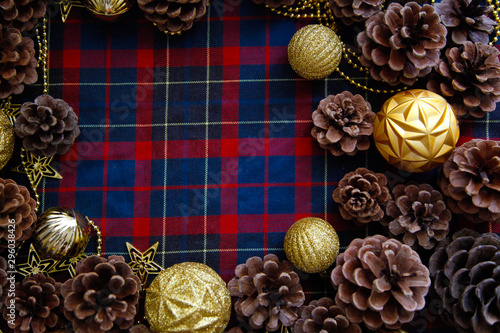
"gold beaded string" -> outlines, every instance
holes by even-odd
[[[336,71],[345,79],[350,83],[359,88],[370,92],[377,93],[381,93],[385,94],[390,93],[395,93],[403,91],[408,89],[408,86],[403,87],[398,89],[389,90],[385,90],[375,89],[361,84],[355,81],[339,69],[337,67]]]
[[[38,44],[39,46],[39,54],[38,65],[42,65],[43,85],[43,94],[48,94],[48,51],[47,28],[47,21],[48,21],[46,17],[44,17],[42,27],[42,36],[41,36],[37,25],[35,32],[36,32]]]
[[[488,43],[491,45],[495,44],[498,40],[500,36],[500,0],[495,0],[494,4],[492,0],[487,0],[488,4],[492,7],[493,11],[492,12],[495,20],[497,24],[494,28],[494,33],[495,35],[493,39]]]
[[[98,226],[91,220],[86,216],[86,218],[91,226],[92,226],[97,235],[97,255],[100,256],[101,256],[102,244],[102,234]]]

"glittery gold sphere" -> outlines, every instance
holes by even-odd
[[[191,262],[184,262],[170,267],[162,272],[155,278],[146,292],[145,307],[145,315],[153,332],[158,333],[202,332],[209,333],[218,333],[223,332],[229,321],[231,310],[231,298],[225,283],[216,272],[204,264]]]
[[[310,273],[318,273],[324,271],[333,264],[339,253],[339,238],[334,228],[327,222],[319,218],[312,217],[308,217],[299,220],[290,227],[285,236],[284,245],[285,254],[290,262],[303,272]]]
[[[13,126],[9,119],[7,115],[0,111],[0,170],[4,167],[11,158],[14,150],[14,144],[15,140]]]
[[[61,207],[54,207],[45,211],[36,221],[34,227],[34,245],[41,258],[51,258],[57,260],[62,260],[72,258],[81,254],[85,249],[89,242],[91,230],[91,226],[88,221],[83,215],[73,208]]]
[[[296,73],[300,76],[307,79],[319,79],[324,78],[331,74],[338,66],[340,62],[342,53],[342,45],[340,40],[336,33],[331,29],[325,26],[317,24],[311,24],[302,28],[295,33],[290,42],[288,48],[288,59],[291,66]]]
[[[386,101],[376,116],[373,135],[376,147],[387,161],[397,167],[410,172],[424,172],[432,169],[445,162],[455,148],[459,135],[459,130],[457,118],[451,106],[444,98],[437,94],[424,89],[414,89],[398,93]]]

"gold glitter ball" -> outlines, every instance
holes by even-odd
[[[15,140],[13,126],[8,117],[4,112],[0,112],[0,169],[2,169],[8,162],[11,158],[14,150],[14,144]]]
[[[398,93],[386,101],[375,118],[373,137],[377,148],[381,154],[390,164],[409,172],[424,172],[432,169],[444,163],[455,148],[459,137],[459,128],[456,116],[451,106],[444,98],[437,94],[424,89],[414,89]]]
[[[291,66],[296,73],[300,76],[307,79],[320,79],[329,76],[338,66],[341,60],[342,50],[342,44],[336,33],[331,29],[325,26],[317,24],[311,24],[302,28],[295,33],[290,42],[288,48],[288,59]]]
[[[145,315],[151,327],[152,331],[156,333],[191,332],[218,333],[223,332],[229,321],[231,313],[231,298],[225,283],[217,273],[205,264],[190,262],[184,262],[170,267],[162,272],[155,278],[146,292],[145,309]]]
[[[290,262],[303,272],[310,273],[318,273],[324,271],[333,264],[337,257],[339,252],[339,238],[334,228],[327,222],[319,218],[312,217],[308,217],[299,220],[290,227],[285,236],[284,245],[285,254]]]

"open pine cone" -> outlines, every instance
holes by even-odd
[[[322,148],[330,151],[333,155],[338,156],[345,154],[350,155],[354,155],[360,150],[367,150],[370,146],[370,136],[373,132],[373,126],[375,118],[375,114],[371,108],[371,104],[364,99],[360,94],[353,95],[348,90],[336,95],[331,95],[320,101],[317,110],[314,111],[312,115],[314,126],[311,132],[312,136],[317,140]]]
[[[120,256],[111,256],[107,259],[93,255],[79,262],[76,267],[76,276],[62,284],[61,293],[64,299],[64,315],[72,322],[74,331],[78,333],[97,332],[95,333],[114,332],[130,328],[133,324],[136,311],[136,305],[139,299],[139,292],[141,285],[140,280],[126,263],[124,258]]]
[[[356,22],[366,21],[369,18],[375,14],[381,11],[383,6],[384,2],[383,0],[329,0],[329,5],[332,10],[335,17],[340,18],[345,25],[350,25]]]
[[[253,0],[254,3],[259,4],[265,4],[271,8],[276,8],[283,5],[290,6],[294,4],[296,0]]]
[[[145,18],[157,25],[159,30],[169,32],[175,33],[190,29],[194,22],[198,20],[206,14],[206,8],[208,5],[208,0],[138,0],[139,7],[145,14]]]
[[[287,260],[280,262],[275,254],[269,254],[262,259],[258,257],[251,257],[243,264],[238,265],[235,270],[236,276],[227,284],[231,295],[237,298],[234,307],[239,320],[244,321],[248,319],[250,326],[254,329],[259,329],[265,326],[267,331],[276,331],[282,325],[286,327],[292,326],[298,318],[298,309],[304,303],[305,297],[298,275],[292,270],[292,266]]]
[[[389,239],[380,235],[376,235],[362,239],[354,239],[344,253],[339,255],[337,259],[337,265],[331,274],[332,284],[339,289],[335,300],[338,306],[344,309],[349,320],[354,323],[364,322],[370,330],[376,330],[384,325],[389,329],[399,328],[403,323],[408,323],[413,319],[415,311],[420,310],[425,306],[425,297],[431,283],[428,270],[422,263],[418,254],[408,246],[395,239]]]
[[[467,41],[461,46],[447,49],[444,57],[440,60],[435,68],[435,72],[431,77],[427,84],[427,89],[442,95],[452,106],[458,117],[469,115],[477,118],[481,118],[488,112],[495,111],[497,102],[500,101],[500,62],[498,58],[500,53],[496,47],[485,44]]]
[[[498,332],[500,328],[500,277],[500,238],[497,234],[488,233],[480,234],[469,229],[463,229],[442,241],[437,247],[430,260],[429,268],[433,281],[433,286],[442,301],[442,312],[441,316],[450,325],[457,327],[462,332]]]
[[[426,4],[422,6],[415,2],[410,2],[403,6],[398,3],[391,3],[385,12],[380,12],[370,17],[366,22],[366,29],[357,35],[357,40],[362,50],[361,63],[370,69],[371,76],[376,80],[383,81],[391,85],[396,85],[400,83],[411,85],[420,77],[426,76],[438,62],[441,53],[441,49],[445,47],[447,30],[440,22],[440,18],[432,6]]]
[[[17,29],[20,31],[31,30],[35,25],[38,19],[43,17],[46,12],[47,0],[3,0],[0,4],[0,24],[4,27],[12,27]]]
[[[500,223],[500,142],[491,140],[474,139],[456,148],[456,149],[444,164],[438,182],[444,195],[447,196],[447,205],[454,213],[461,214],[470,221],[475,223],[486,222]]]

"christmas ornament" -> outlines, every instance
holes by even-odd
[[[285,236],[284,245],[284,250],[288,260],[300,270],[307,273],[316,273],[323,272],[334,263],[339,251],[339,238],[333,227],[327,222],[319,218],[312,217],[308,217],[297,221],[289,228]]]
[[[0,112],[0,170],[5,166],[12,156],[14,149],[14,144],[15,140],[13,128],[8,116],[4,112]]]
[[[0,6],[0,23],[4,28],[11,27],[18,29],[21,32],[31,30],[35,25],[38,19],[43,17],[46,12],[47,0],[3,0]]]
[[[36,156],[22,148],[21,154],[22,164],[12,169],[11,171],[22,173],[26,173],[30,179],[33,190],[36,190],[39,184],[43,177],[48,177],[58,179],[62,179],[62,177],[50,164],[55,156],[47,157],[40,157]]]
[[[104,20],[113,20],[125,13],[133,7],[134,1],[132,0],[82,0],[83,5],[93,14],[97,17]]]
[[[342,55],[342,44],[336,33],[331,29],[325,26],[318,24],[312,24],[302,28],[295,33],[288,46],[288,59],[291,66],[296,73],[300,76],[307,79],[319,79],[324,78],[331,74],[339,65]]]
[[[51,258],[45,259],[41,259],[34,246],[30,243],[30,247],[27,261],[28,262],[16,265],[16,271],[20,274],[26,276],[32,276],[40,273],[48,276],[48,274],[53,272],[53,267],[56,265],[57,261]]]
[[[452,108],[444,98],[430,91],[419,89],[414,89],[398,93],[386,101],[377,115],[375,120],[373,137],[377,148],[381,154],[389,163],[409,172],[425,172],[445,162],[452,152],[459,137],[459,129],[457,120]]]
[[[84,7],[83,5],[80,1],[76,0],[61,0],[59,3],[60,10],[62,22],[65,23],[66,20],[73,6],[74,7]]]
[[[129,255],[131,259],[129,265],[137,276],[140,278],[143,289],[148,279],[149,274],[158,274],[164,269],[160,266],[154,260],[159,242],[154,244],[144,252],[141,252],[138,250],[131,244],[128,241],[126,244]]]
[[[51,272],[59,272],[68,271],[70,277],[74,277],[76,274],[76,265],[77,265],[79,261],[86,259],[88,256],[83,253],[78,256],[77,256],[63,260],[57,261],[53,267],[52,266]],[[100,255],[100,253],[97,254]]]

